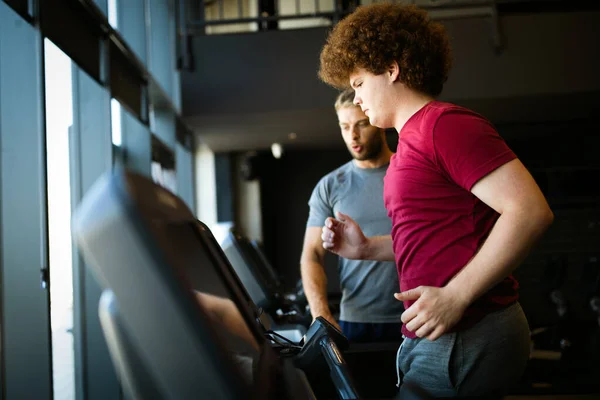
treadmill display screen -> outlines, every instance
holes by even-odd
[[[250,296],[255,304],[264,308],[268,308],[269,304],[269,298],[261,281],[260,283],[256,276],[257,272],[253,270],[253,266],[248,264],[248,263],[244,256],[230,235],[230,236],[222,245],[224,252],[243,284],[247,289]]]
[[[226,342],[229,348],[235,352],[254,355],[255,351],[248,341],[250,335],[258,345],[262,342],[262,337],[254,319],[255,309],[254,305],[236,281],[236,277],[229,276],[227,269],[219,259],[219,248],[214,248],[216,243],[211,243],[212,234],[201,225],[194,222],[176,222],[154,221],[153,226],[154,233],[159,237],[159,241],[166,244],[163,248],[173,262],[176,274],[186,282],[207,314],[212,318],[215,325],[223,325],[218,327],[217,332]]]

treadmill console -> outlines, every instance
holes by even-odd
[[[301,344],[305,345],[312,341],[317,340],[324,335],[326,335],[330,337],[342,351],[347,350],[349,346],[348,339],[343,334],[343,333],[327,320],[319,315],[311,325],[304,336]]]
[[[294,358],[294,362],[297,367],[308,373],[309,370],[314,373],[323,369],[328,370],[331,380],[339,398],[344,399],[358,399],[359,396],[347,365],[342,355],[342,351],[348,349],[349,345],[347,338],[341,332],[325,319],[321,317],[317,317],[311,325],[301,341],[302,348]]]

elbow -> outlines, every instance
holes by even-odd
[[[511,210],[507,210],[507,216],[510,215],[518,221],[521,221],[520,225],[524,229],[531,232],[535,236],[544,234],[551,226],[554,220],[554,214],[547,203],[544,201],[543,203],[539,202],[525,204],[521,204]]]
[[[554,221],[554,214],[547,203],[545,203],[541,213],[540,220],[542,225],[547,229],[551,226]]]
[[[554,214],[547,203],[542,204],[544,205],[538,205],[535,210],[531,210],[527,213],[530,219],[534,224],[541,235],[548,230],[554,221]]]
[[[315,265],[323,265],[324,261],[324,257],[320,256],[317,250],[313,249],[314,250],[303,251],[300,262],[301,266],[301,270],[308,270]]]
[[[546,218],[547,227],[550,227],[554,221],[554,214],[550,208],[551,207],[548,207],[548,211],[546,217]]]

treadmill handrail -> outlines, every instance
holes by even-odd
[[[337,345],[331,337],[325,335],[320,339],[319,343],[321,347],[321,352],[326,361],[330,371],[330,375],[333,382],[339,395],[343,400],[350,399],[358,399],[360,398],[353,379]]]

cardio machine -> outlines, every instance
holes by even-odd
[[[283,399],[360,398],[341,351],[347,343],[342,334],[324,320],[318,319],[310,327],[299,343],[293,344],[265,330],[258,320],[258,310],[208,228],[198,221],[178,197],[144,177],[124,170],[116,170],[101,177],[86,194],[73,216],[73,236],[87,265],[105,288],[100,304],[101,322],[112,358],[125,392],[130,399]],[[206,308],[197,301],[194,290],[230,299],[239,311],[244,325],[256,343],[257,349],[229,332],[210,316]],[[249,380],[236,356],[257,352]],[[321,382],[308,380],[306,372],[324,366],[326,373],[316,374],[327,378],[331,390],[321,387]],[[406,400],[427,398],[416,389],[403,392]]]
[[[142,176],[121,169],[102,176],[88,192],[74,214],[73,235],[87,265],[105,288],[100,307],[101,320],[112,358],[128,398],[177,399],[267,399],[360,398],[343,357],[344,336],[324,320],[318,319],[308,330],[300,342],[293,345],[265,330],[257,320],[259,312],[208,228],[196,219],[179,198]],[[194,290],[228,298],[236,305],[247,328],[258,345],[256,360],[253,364],[252,379],[249,383],[234,355],[247,351],[248,344],[231,335],[210,317],[194,296]],[[328,374],[318,374],[333,386],[333,391],[322,390],[318,381],[309,382],[303,370],[308,371],[317,363],[326,364]],[[408,393],[409,398],[423,398],[418,394]]]
[[[245,237],[232,229],[221,243],[221,247],[253,302],[267,314],[274,329],[285,332],[287,336],[298,341],[312,321],[311,315],[306,309],[306,305],[296,301],[295,293],[286,293],[278,275],[257,248]]]

